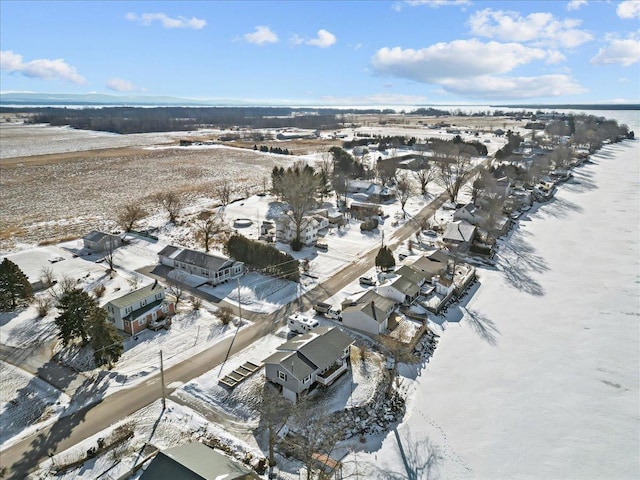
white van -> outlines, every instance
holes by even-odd
[[[290,331],[298,333],[305,333],[311,330],[319,325],[318,321],[314,319],[301,314],[302,313],[296,313],[289,316],[287,324],[290,330]]]

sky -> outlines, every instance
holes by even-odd
[[[46,1],[0,0],[0,93],[17,92],[170,96],[193,99],[250,101],[265,104],[342,105],[419,105],[551,103],[640,103],[640,0],[621,1],[562,0],[544,1],[407,0],[387,1],[164,1]]]

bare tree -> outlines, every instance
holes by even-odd
[[[61,298],[66,294],[71,292],[76,289],[77,282],[72,278],[64,274],[56,283],[54,288],[51,289],[51,295],[54,300],[59,304]]]
[[[377,164],[377,175],[383,185],[386,185],[392,181],[396,176],[397,167],[394,161],[379,161]]]
[[[391,395],[394,389],[394,383],[396,382],[398,371],[398,366],[399,362],[408,363],[414,363],[418,360],[407,345],[390,336],[381,336],[380,341],[386,352],[393,360],[393,368],[390,375],[387,390],[388,395]]]
[[[403,214],[403,218],[406,217],[405,206],[408,200],[413,193],[411,185],[406,173],[400,176],[396,189],[396,196],[400,202]]]
[[[170,223],[175,223],[177,217],[182,209],[183,200],[181,196],[175,192],[168,191],[170,192],[159,192],[153,196],[154,201],[168,213]]]
[[[40,278],[45,288],[48,288],[52,286],[56,283],[56,278],[55,274],[53,270],[50,266],[44,266],[40,271]]]
[[[48,313],[48,312],[52,305],[52,300],[50,296],[45,294],[46,295],[41,295],[36,297],[34,302],[39,316],[41,318],[45,317]]]
[[[428,480],[438,478],[439,469],[445,458],[439,445],[435,445],[427,438],[414,438],[409,432],[401,435],[394,429],[395,438],[402,456],[403,461],[399,463],[401,470],[397,471],[389,469],[384,469],[376,465],[374,468],[377,472],[371,472],[373,478],[384,478],[390,480]],[[465,469],[469,470],[467,466],[462,464]]]
[[[427,194],[428,185],[434,180],[435,176],[435,172],[427,161],[420,162],[419,169],[414,171],[414,175],[420,186],[420,191],[423,196]]]
[[[257,429],[258,433],[265,433],[268,446],[268,458],[270,466],[276,466],[275,455],[275,449],[278,439],[279,432],[283,428],[293,411],[291,405],[269,382],[265,382],[260,392],[256,396],[261,399],[258,408],[260,415],[260,423]]]
[[[215,193],[220,202],[223,207],[229,204],[231,196],[234,192],[233,187],[228,180],[223,180],[215,189]]]
[[[145,209],[137,203],[131,202],[121,207],[117,215],[117,223],[123,230],[127,232],[132,230],[135,224],[147,215],[147,213]]]
[[[442,185],[445,189],[451,201],[456,202],[457,196],[469,173],[472,171],[473,167],[470,160],[471,156],[475,150],[473,147],[468,148],[464,145],[460,144],[453,144],[435,153],[438,157],[438,177]]]
[[[132,291],[134,291],[137,289],[140,282],[140,278],[136,275],[132,275],[134,276],[127,278],[127,282]]]
[[[175,298],[175,302],[176,308],[180,301],[184,298],[185,292],[184,286],[185,274],[181,272],[176,272],[174,278],[168,277],[167,282],[169,289],[169,293]]]
[[[116,248],[112,241],[108,241],[105,245],[104,253],[103,257],[109,268],[107,272],[113,272],[115,269],[115,254]]]
[[[200,213],[197,219],[193,222],[196,230],[196,238],[202,243],[205,253],[209,251],[212,240],[218,235],[226,231],[226,226],[224,222],[224,214],[222,210],[218,210],[214,212],[208,211],[204,211]]]
[[[295,240],[300,241],[301,232],[306,222],[306,214],[318,205],[315,196],[318,190],[319,180],[312,167],[306,164],[298,162],[293,167],[286,170],[282,178],[283,192],[282,191],[283,198],[288,205],[289,210],[286,214],[293,222],[295,229]]]

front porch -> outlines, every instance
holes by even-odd
[[[347,362],[340,364],[335,364],[326,371],[322,373],[317,374],[316,381],[323,386],[327,386],[331,384],[340,376],[348,370],[348,366]]]

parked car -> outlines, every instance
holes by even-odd
[[[359,278],[359,283],[363,285],[371,286],[375,286],[376,284],[376,282],[374,278],[367,276],[363,276]]]

